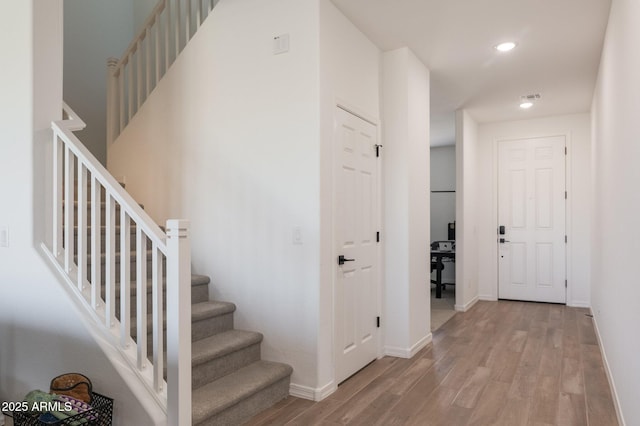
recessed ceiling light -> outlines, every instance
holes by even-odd
[[[495,49],[501,52],[507,52],[515,48],[516,47],[516,43],[514,42],[504,42],[499,44],[494,47]]]
[[[525,109],[531,108],[533,105],[533,103],[531,102],[523,102],[520,104],[520,108]]]

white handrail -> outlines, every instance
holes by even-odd
[[[191,335],[191,314],[190,253],[188,237],[189,223],[183,220],[168,220],[166,235],[159,227],[95,158],[71,131],[84,128],[84,123],[65,103],[63,120],[52,122],[54,148],[53,155],[52,247],[47,249],[54,264],[91,317],[118,350],[150,393],[167,413],[170,424],[191,424],[191,345],[184,340]],[[147,323],[148,314],[147,297],[149,280],[151,284],[151,324]],[[151,353],[147,350],[148,326],[153,334]],[[167,365],[168,386],[162,376]],[[167,360],[164,359],[164,341],[167,345]],[[150,260],[153,267],[146,268]],[[136,303],[132,304],[132,297],[136,297]],[[167,331],[163,326],[166,317]],[[134,323],[135,335],[131,333]]]
[[[128,46],[121,58],[108,58],[107,63],[108,70],[107,95],[107,143],[113,142],[131,120],[186,45],[216,5],[219,0],[160,0],[153,9],[140,31]]]

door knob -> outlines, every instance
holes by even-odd
[[[343,256],[345,255],[339,255],[338,258],[338,265],[342,265],[346,262],[355,261],[355,259],[348,259]]]
[[[500,238],[499,241],[501,243],[510,242],[510,241],[503,238]]]

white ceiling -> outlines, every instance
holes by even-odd
[[[454,110],[464,108],[479,122],[501,121],[590,111],[590,107],[611,0],[332,0],[338,8],[383,51],[408,46],[431,71],[432,145],[453,144],[455,136]],[[538,92],[543,97],[529,111],[518,108],[520,96]],[[499,53],[492,47],[506,40],[516,41],[519,45],[509,53]]]

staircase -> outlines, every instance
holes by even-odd
[[[192,317],[192,374],[193,402],[192,419],[194,425],[240,425],[256,414],[288,396],[291,367],[287,365],[260,360],[260,344],[263,337],[260,333],[233,329],[233,317],[236,307],[231,303],[212,301],[207,301],[206,296],[196,296],[196,286],[208,286],[209,278],[195,275],[192,281],[194,285]]]
[[[101,327],[102,339],[106,337],[119,352],[130,368],[168,414],[168,425],[234,425],[241,424],[288,395],[292,368],[288,365],[260,360],[260,346],[263,336],[259,333],[234,329],[233,318],[236,307],[230,303],[208,300],[209,277],[190,274],[190,253],[188,245],[188,222],[175,220],[167,222],[167,232],[154,224],[146,213],[84,147],[71,131],[84,127],[80,119],[65,105],[67,119],[53,123],[54,138],[53,161],[52,243],[45,250],[67,284],[71,294],[85,309],[87,321],[93,321]],[[184,365],[191,368],[186,375]]]
[[[167,424],[171,426],[202,425],[237,425],[287,396],[292,370],[290,366],[261,360],[260,347],[263,337],[260,333],[233,329],[233,318],[236,307],[230,303],[208,300],[209,277],[192,275],[188,220],[169,220],[164,229],[157,225],[71,132],[84,128],[84,122],[65,104],[62,121],[53,122],[51,225],[51,241],[43,248],[68,285],[69,292],[82,308],[86,320],[99,325],[98,341],[106,341],[122,356],[113,364],[128,370],[121,373],[135,378],[167,415]],[[215,6],[219,0],[159,0],[141,31],[134,39],[121,59],[109,58],[109,80],[107,98],[107,142],[112,142],[124,129]]]

